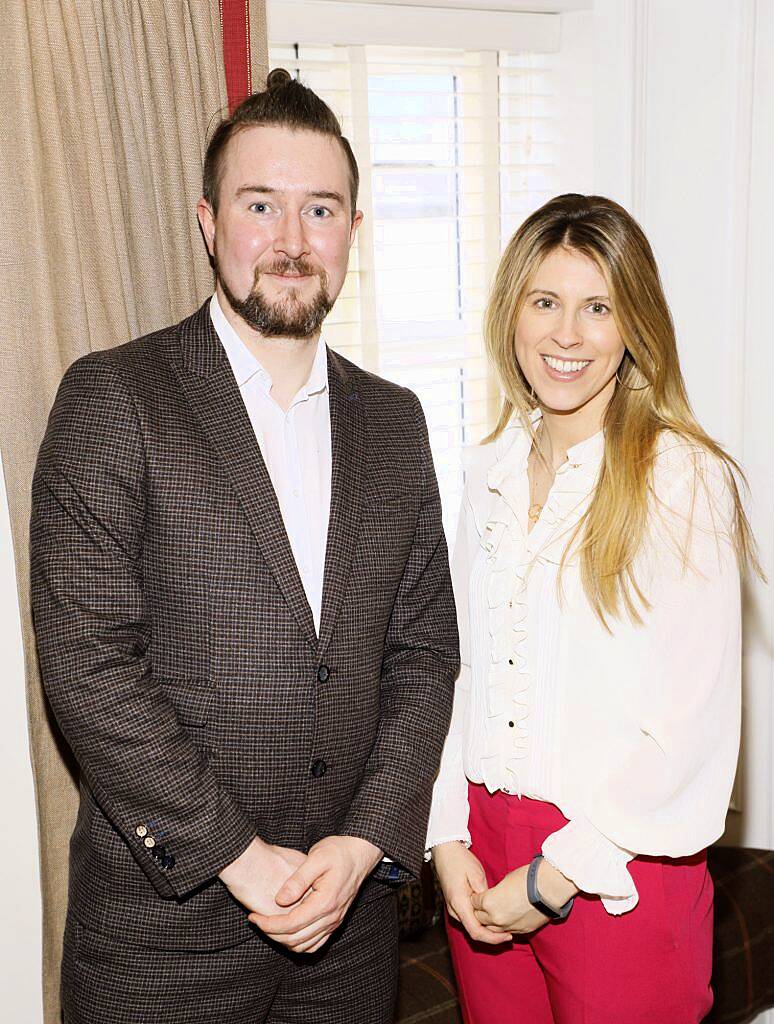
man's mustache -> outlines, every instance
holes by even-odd
[[[316,276],[325,281],[328,277],[321,268],[316,267],[306,260],[302,258],[297,259],[283,258],[264,266],[257,267],[255,273],[255,283],[257,284],[262,274],[270,274],[308,276]]]

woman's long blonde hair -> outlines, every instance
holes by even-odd
[[[679,363],[674,327],[651,248],[639,224],[619,205],[604,197],[569,194],[554,198],[528,217],[511,239],[500,262],[485,316],[484,330],[487,350],[505,394],[498,423],[486,442],[496,439],[516,415],[531,434],[530,414],[538,404],[517,360],[515,346],[516,326],[531,282],[544,257],[561,246],[591,258],[607,281],[614,319],[625,347],[615,390],[604,416],[604,456],[597,485],[588,508],[564,553],[578,538],[581,579],[590,604],[603,624],[625,611],[636,623],[649,604],[634,575],[635,558],[644,543],[648,524],[652,470],[659,434],[669,429],[721,462],[734,505],[733,539],[741,569],[759,570],[752,533],[741,502],[737,479],[745,481],[738,464],[698,425],[689,403]]]

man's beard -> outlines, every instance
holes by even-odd
[[[326,272],[315,269],[303,259],[294,260],[287,258],[277,260],[268,267],[256,268],[253,286],[246,299],[239,299],[232,293],[219,270],[218,263],[215,256],[215,272],[219,283],[232,309],[251,327],[265,337],[277,337],[307,339],[318,333],[325,318],[334,304],[327,289],[328,279]],[[304,303],[292,289],[284,298],[270,303],[260,292],[259,280],[262,273],[280,274],[293,273],[316,276],[319,280],[319,288],[313,300]]]

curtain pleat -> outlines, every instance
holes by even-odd
[[[38,809],[44,925],[44,1003],[46,1024],[59,1022],[59,968],[66,901],[68,844],[78,806],[73,760],[49,716],[39,681],[29,610],[27,536],[32,468],[59,380],[72,361],[91,350],[109,347],[176,321],[194,310],[212,289],[212,277],[194,212],[201,189],[201,167],[208,134],[227,107],[219,0],[12,0],[3,5],[3,46],[0,55],[0,203],[3,211],[0,238],[0,436],[14,543],[25,649],[30,736]],[[267,69],[264,0],[250,0],[252,63],[256,87]]]

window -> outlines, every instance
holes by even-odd
[[[554,54],[392,46],[275,43],[270,47],[270,66],[283,66],[317,91],[339,116],[358,160],[362,181],[359,205],[366,214],[345,286],[324,330],[330,346],[366,368],[416,391],[426,413],[443,502],[447,537],[453,538],[463,483],[460,452],[464,445],[478,442],[494,426],[499,396],[486,368],[481,327],[488,288],[505,242],[525,216],[557,191],[557,141]]]

